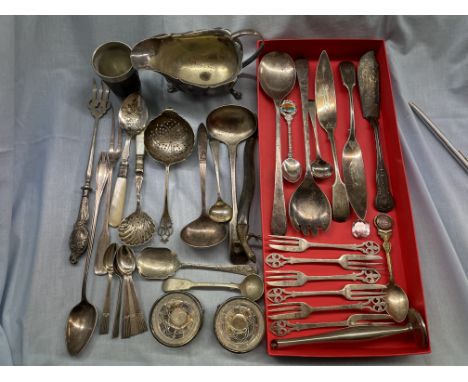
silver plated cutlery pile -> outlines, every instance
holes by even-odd
[[[427,344],[426,328],[420,313],[411,307],[402,282],[396,283],[391,253],[391,242],[395,221],[387,214],[395,205],[382,149],[379,124],[380,110],[379,66],[374,51],[366,52],[357,63],[346,61],[335,64],[324,49],[316,63],[301,56],[294,59],[288,53],[275,51],[264,54],[258,64],[258,79],[261,90],[274,107],[274,174],[271,178],[271,219],[264,231],[265,284],[258,270],[250,239],[259,237],[250,232],[249,221],[256,180],[255,153],[258,136],[257,116],[246,107],[230,104],[213,109],[196,131],[182,115],[168,106],[152,119],[142,93],[137,69],[149,69],[164,75],[172,92],[177,90],[202,96],[229,90],[237,100],[242,95],[233,89],[239,72],[262,53],[264,38],[254,30],[231,31],[218,29],[158,36],[141,41],[133,49],[123,43],[111,42],[100,46],[93,54],[93,69],[102,80],[99,87],[94,80],[88,108],[94,122],[79,210],[69,239],[70,261],[73,265],[86,252],[80,302],[69,312],[65,336],[67,349],[71,355],[78,355],[90,341],[99,320],[99,333],[117,338],[129,338],[149,331],[163,346],[178,347],[190,343],[201,329],[204,316],[202,303],[188,292],[193,289],[234,291],[239,294],[219,305],[214,317],[214,333],[221,346],[234,353],[246,353],[259,345],[267,327],[273,339],[268,345],[273,349],[340,340],[369,339],[411,333]],[[200,214],[195,220],[181,224],[175,210],[194,206],[176,205],[173,191],[184,193],[170,183],[170,169],[188,159],[193,151],[197,151],[200,192]],[[354,93],[357,84],[362,116],[373,128],[376,158],[375,195],[369,195],[361,137]],[[181,260],[170,248],[151,246],[156,241],[179,240],[203,256],[207,248],[223,245],[231,264]],[[112,123],[107,151],[101,152],[95,170],[95,199],[90,211],[95,149],[100,122],[110,109]],[[147,322],[144,307],[138,296],[135,271],[141,279],[160,283],[163,295],[156,298]],[[106,277],[101,313],[87,299],[88,270],[95,250],[94,274]],[[156,183],[164,197],[158,224],[142,208],[142,195]],[[237,279],[212,282],[176,277],[180,269],[217,271],[236,275]],[[220,143],[227,147],[231,197],[225,201],[221,192]],[[165,168],[164,180],[144,183],[146,154]],[[207,176],[209,159],[213,160],[217,199],[207,209]],[[255,36],[262,40],[254,54],[243,60],[240,38]],[[136,206],[127,211],[126,205],[128,182],[135,181]],[[242,191],[238,199],[237,157],[239,148],[243,148]],[[103,195],[105,201],[100,233],[94,249],[96,229]],[[110,91],[120,98],[120,107],[114,109],[110,100]],[[133,162],[131,143],[135,141],[133,177],[129,177],[129,164]],[[265,296],[267,325],[263,311],[256,302]],[[349,110],[349,123],[341,123],[341,110]],[[315,157],[312,161],[310,127],[313,131]],[[339,152],[345,129],[349,129],[340,158]],[[304,159],[294,151],[304,143]],[[342,233],[345,226],[351,227],[349,241]],[[373,233],[367,219],[373,221],[374,240],[364,240]],[[287,150],[282,150],[282,135],[287,137]],[[119,170],[113,180],[113,170],[120,159]],[[353,211],[355,216],[352,224],[345,225]],[[118,279],[118,291],[113,293],[114,279]],[[342,328],[323,333],[315,329]],[[319,144],[326,136],[331,146]],[[282,134],[282,125],[286,124],[288,134]],[[313,242],[306,239],[309,235],[318,237]],[[368,196],[374,200],[369,209]],[[114,116],[118,109],[118,127]],[[331,319],[322,318],[325,311]],[[302,143],[297,132],[303,133]]]
[[[276,112],[276,158],[274,192],[270,232],[264,243],[270,247],[264,258],[267,308],[268,319],[272,321],[269,331],[276,337],[288,336],[292,333],[334,327],[345,327],[344,331],[336,333],[336,339],[373,338],[411,330],[421,331],[423,326],[417,312],[408,318],[411,323],[396,328],[396,323],[404,322],[410,311],[408,298],[404,290],[394,282],[390,240],[393,222],[390,216],[383,213],[374,217],[374,225],[386,256],[386,264],[380,253],[381,247],[377,242],[370,240],[350,244],[342,243],[327,243],[320,239],[313,243],[302,236],[326,234],[332,224],[348,221],[351,207],[356,216],[350,232],[354,238],[362,240],[371,234],[371,226],[367,220],[368,204],[368,192],[364,159],[356,131],[354,89],[358,85],[363,117],[371,124],[374,133],[377,163],[375,181],[374,207],[377,211],[387,212],[393,209],[394,203],[384,159],[379,132],[380,97],[378,64],[373,50],[362,56],[356,68],[354,62],[344,61],[338,64],[339,75],[347,96],[349,111],[348,137],[344,145],[340,163],[335,137],[342,128],[338,121],[338,108],[333,67],[326,51],[322,51],[317,63],[315,77],[315,99],[309,99],[310,62],[304,58],[292,59],[287,53],[273,52],[264,55],[259,66],[259,82],[265,94],[274,101]],[[293,169],[301,169],[301,163],[295,157],[292,146],[292,117],[301,109],[305,149],[305,176],[292,177]],[[300,105],[291,100],[283,100],[281,111],[288,125],[288,152],[281,168],[281,143],[278,112],[280,102],[293,90],[295,77],[299,85]],[[274,349],[310,343],[334,340],[335,336],[331,331],[329,337],[323,334],[273,340],[269,346]],[[339,321],[294,322],[289,320],[308,320],[311,313],[320,312],[360,311],[372,312],[361,314],[353,313]],[[322,156],[317,128],[317,120],[329,139],[333,163],[333,167]],[[282,178],[291,183],[299,181],[299,185],[292,192],[288,204],[283,189]],[[311,163],[309,120],[312,124],[315,142],[315,160]],[[331,204],[325,191],[324,181],[334,173],[335,177],[331,189]],[[321,296],[338,296],[353,303],[337,305],[331,303],[333,297],[325,298]],[[288,229],[286,210],[292,227],[298,232],[298,236],[285,233]],[[304,299],[314,299],[321,297],[322,304],[308,304]],[[341,273],[322,266],[327,264],[349,272]],[[307,252],[306,256],[291,256],[291,253]],[[388,274],[388,283],[379,282]],[[322,287],[331,281],[334,288]],[[337,249],[348,252],[336,256]],[[338,281],[348,282],[338,287]],[[323,301],[330,301],[329,305],[323,305]],[[283,74],[274,77],[275,71]],[[285,203],[290,207],[283,209]]]
[[[230,300],[229,307],[244,306],[248,326],[249,314],[253,314],[257,323],[264,327],[263,316],[255,301],[262,297],[264,289],[262,277],[257,276],[256,257],[248,241],[254,236],[249,230],[249,214],[255,187],[255,153],[257,122],[256,116],[248,109],[235,105],[223,106],[212,111],[207,117],[206,125],[200,124],[196,138],[191,125],[170,107],[151,120],[146,102],[139,91],[126,94],[118,111],[118,127],[110,97],[110,89],[103,81],[100,87],[93,81],[92,96],[88,105],[94,124],[79,213],[69,240],[71,263],[76,264],[80,256],[87,250],[81,302],[71,310],[67,323],[66,342],[70,355],[78,355],[88,343],[99,320],[99,334],[109,334],[112,320],[112,338],[127,338],[149,331],[144,310],[139,300],[133,275],[136,270],[144,280],[165,280],[161,289],[169,294],[177,292],[185,293],[192,288],[227,289],[239,292],[243,297]],[[201,216],[180,230],[180,239],[190,247],[203,249],[221,244],[229,234],[228,248],[232,264],[217,264],[180,262],[174,253],[167,248],[146,247],[137,257],[129,246],[137,248],[149,243],[157,232],[162,243],[168,242],[176,226],[171,217],[169,199],[169,173],[172,166],[186,160],[191,154],[197,142],[200,174]],[[141,207],[145,154],[165,166],[164,201],[161,218],[158,225]],[[99,122],[110,109],[113,114],[108,151],[102,153],[96,169],[96,196],[92,220],[89,228],[89,200]],[[173,277],[180,268],[203,269],[245,275],[244,281],[223,283],[197,282]],[[86,287],[89,264],[95,249],[94,274],[107,277],[101,313],[87,300]],[[228,147],[232,191],[231,206],[221,198],[219,152],[220,142]],[[208,142],[211,148],[217,182],[217,199],[208,212],[205,201]],[[131,147],[135,140],[135,173],[136,209],[125,217]],[[245,140],[243,185],[238,212],[237,205],[237,179],[236,174],[237,146]],[[177,307],[179,297],[173,296],[166,301],[175,309],[167,325],[173,329],[183,324],[184,313]],[[263,335],[262,329],[252,339],[253,343],[229,343],[230,351],[245,352],[258,345]],[[101,199],[106,192],[101,231],[96,248],[93,246]],[[157,340],[168,346],[177,346],[170,341],[163,342],[154,325],[162,323],[152,320],[150,330]],[[230,340],[224,329],[215,333],[224,347]],[[113,190],[113,169],[120,158],[120,165]],[[125,93],[125,86],[112,85],[112,89],[118,89],[118,95]],[[113,279],[118,278],[118,293],[113,292]],[[117,237],[113,243],[111,228],[116,228]],[[97,61],[110,63],[110,57],[101,57]],[[202,305],[196,303],[191,313],[196,313]],[[115,297],[115,312],[111,315],[113,299]],[[122,149],[122,133],[127,135]],[[101,54],[113,54],[110,49]],[[189,341],[179,341],[180,347]],[[219,317],[220,325],[226,322]],[[121,43],[118,49],[125,49]]]

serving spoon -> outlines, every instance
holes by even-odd
[[[97,309],[87,300],[86,293],[87,277],[92,253],[97,219],[99,211],[99,207],[102,195],[110,173],[110,167],[108,158],[106,153],[101,153],[96,172],[96,188],[94,210],[93,218],[91,224],[89,240],[88,244],[82,286],[82,299],[70,312],[67,320],[65,340],[67,349],[70,355],[74,356],[79,354],[82,350],[89,342],[94,332],[97,321]]]
[[[378,230],[378,234],[383,241],[382,246],[386,255],[387,264],[389,275],[389,281],[386,288],[385,296],[385,300],[387,304],[387,313],[397,322],[403,322],[408,314],[409,308],[409,300],[404,290],[399,285],[395,284],[393,272],[393,267],[390,254],[391,248],[390,240],[392,232],[393,221],[389,215],[385,214],[379,214],[374,219],[374,223]]]
[[[145,278],[151,280],[163,280],[175,274],[179,269],[183,268],[202,269],[227,272],[245,275],[254,274],[257,270],[255,266],[250,264],[246,265],[227,265],[182,263],[169,248],[162,248],[146,247],[140,254],[137,259],[137,269],[140,275]]]
[[[201,203],[202,207],[200,216],[195,220],[186,225],[182,230],[180,234],[181,239],[188,245],[195,248],[207,248],[215,246],[224,241],[227,235],[227,230],[225,225],[214,221],[210,218],[206,210],[206,198],[205,194],[206,186],[206,168],[207,146],[207,132],[204,125],[200,124],[197,135],[200,177],[201,197]]]
[[[281,147],[280,102],[293,90],[296,80],[296,70],[294,62],[288,54],[280,52],[271,52],[263,56],[260,62],[258,75],[261,86],[263,90],[274,102],[276,115],[275,162],[275,173],[274,190],[271,223],[271,233],[278,235],[285,235],[287,230],[287,224],[286,209],[282,176]]]
[[[214,110],[207,116],[206,124],[209,135],[213,138],[223,143],[228,147],[228,151],[230,164],[232,211],[232,217],[229,223],[229,246],[231,255],[234,251],[234,243],[239,241],[237,230],[238,207],[237,202],[236,177],[237,148],[240,143],[254,134],[257,130],[257,120],[255,115],[247,108],[237,105],[225,105]]]

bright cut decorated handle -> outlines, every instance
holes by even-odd
[[[127,182],[127,178],[118,177],[116,181],[113,195],[110,209],[109,220],[109,225],[113,227],[118,227],[122,220],[124,209],[126,196]]]

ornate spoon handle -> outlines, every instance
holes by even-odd
[[[162,242],[166,243],[173,232],[173,224],[170,216],[168,204],[168,193],[169,173],[170,167],[166,165],[165,174],[165,192],[164,207],[163,214],[160,221],[158,229],[158,234],[160,237]]]

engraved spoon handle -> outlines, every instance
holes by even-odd
[[[119,286],[117,300],[115,315],[113,328],[112,337],[112,338],[116,338],[119,336],[120,324],[121,313],[122,301],[122,286],[123,282],[121,277],[119,275]]]
[[[245,265],[223,265],[203,264],[181,263],[180,269],[181,268],[204,269],[238,274],[245,275],[253,274],[257,271],[255,266],[249,264]]]
[[[158,233],[160,237],[162,242],[167,242],[170,236],[172,235],[173,231],[172,221],[170,216],[168,204],[168,190],[169,178],[170,166],[166,164],[165,173],[165,190],[164,207],[163,214],[161,217],[160,223],[158,229]]]
[[[111,295],[112,281],[112,274],[108,272],[107,284],[104,302],[101,321],[100,325],[100,329],[99,333],[102,334],[107,334],[109,330],[110,308]]]

